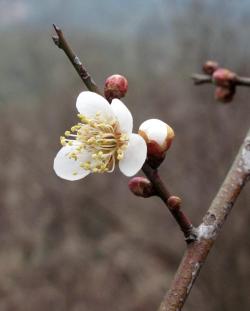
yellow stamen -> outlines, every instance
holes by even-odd
[[[117,120],[103,117],[100,112],[97,112],[93,118],[88,118],[87,116],[80,114],[77,115],[81,122],[71,127],[71,131],[66,131],[64,136],[60,138],[62,146],[75,146],[74,151],[69,153],[68,157],[76,161],[80,159],[81,152],[88,152],[91,156],[91,160],[79,163],[79,167],[88,171],[101,173],[113,170],[116,160],[121,160],[124,156],[124,151],[127,147],[128,143],[128,136],[125,134],[120,132]],[[78,172],[73,172],[74,176]]]

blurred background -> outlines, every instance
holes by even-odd
[[[193,220],[194,224],[198,225],[224,178],[250,124],[249,89],[240,88],[232,105],[215,103],[212,85],[194,87],[189,76],[194,72],[200,72],[202,63],[210,58],[242,75],[250,76],[250,1],[176,0],[131,0],[125,1],[67,0],[0,0],[0,192],[0,311],[31,311],[36,310],[85,311],[147,311],[156,310],[177,268],[185,248],[182,234],[158,198],[143,199],[132,196],[127,187],[128,179],[119,172],[101,175],[92,175],[78,182],[69,182],[59,179],[53,172],[52,165],[54,157],[60,147],[59,136],[76,121],[75,99],[85,88],[63,52],[54,45],[51,39],[53,22],[63,28],[66,38],[101,88],[108,75],[119,73],[125,75],[129,82],[129,92],[124,101],[134,115],[135,130],[147,118],[161,118],[175,129],[176,138],[160,171],[173,194],[182,196],[184,208]],[[249,310],[250,274],[250,244],[249,235],[250,209],[250,192],[247,186],[240,197],[204,267],[183,310],[223,311],[228,310]]]

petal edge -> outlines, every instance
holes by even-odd
[[[79,113],[91,118],[93,118],[96,114],[98,112],[105,116],[109,117],[113,117],[113,113],[109,103],[105,98],[98,94],[93,92],[88,91],[84,91],[79,94],[76,101],[76,107]]]
[[[74,147],[66,146],[60,149],[54,159],[53,167],[55,172],[58,177],[71,181],[73,181],[81,179],[87,176],[90,172],[85,170],[84,169],[80,167],[80,161],[86,161],[89,157],[89,155],[85,154],[82,155],[80,160],[76,160],[70,159],[67,155],[74,150]]]
[[[128,147],[125,151],[123,159],[119,161],[119,167],[122,173],[127,176],[129,177],[134,175],[140,170],[144,163],[146,159],[147,153],[147,148],[146,144],[144,140],[140,135],[136,134],[131,134],[129,141]]]
[[[113,99],[111,104],[111,108],[119,123],[121,132],[130,134],[132,133],[133,125],[133,118],[131,113],[124,103],[121,100],[117,99]]]

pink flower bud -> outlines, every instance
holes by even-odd
[[[219,68],[219,64],[217,62],[209,60],[210,61],[206,61],[203,66],[203,68],[202,68],[204,73],[210,75],[212,75],[216,69],[217,70]]]
[[[167,151],[170,147],[172,142],[175,135],[173,129],[168,125],[162,121],[157,119],[151,119],[142,123],[139,129],[139,134],[143,137],[147,144],[147,159],[153,168],[157,168],[161,164],[165,157]]]
[[[147,179],[143,177],[135,177],[131,179],[128,184],[129,188],[133,194],[134,193],[137,196],[147,198],[152,196],[155,195],[155,191],[153,186],[151,182]]]
[[[112,101],[112,99],[117,98],[119,99],[125,96],[128,89],[128,83],[127,79],[124,76],[117,74],[111,76],[106,79],[105,84],[104,93],[106,98],[110,101]]]
[[[182,200],[177,196],[170,196],[167,201],[168,206],[172,209],[180,209],[181,204]]]
[[[237,77],[237,75],[233,72],[227,69],[219,68],[213,73],[212,78],[213,81],[215,85],[225,87],[230,87],[235,84]]]
[[[234,86],[229,87],[217,86],[215,90],[215,99],[220,102],[224,103],[228,103],[232,101],[234,97],[236,89],[236,87]]]

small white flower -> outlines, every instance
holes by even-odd
[[[111,104],[103,97],[95,93],[86,91],[81,93],[77,98],[76,105],[80,122],[74,126],[61,137],[61,142],[63,146],[57,154],[54,160],[54,170],[59,177],[69,180],[77,180],[85,177],[90,173],[95,172],[100,173],[113,171],[116,163],[119,162],[119,169],[127,176],[132,176],[138,172],[146,160],[147,148],[145,141],[140,135],[132,133],[133,121],[132,115],[125,105],[118,99],[114,99]]]

